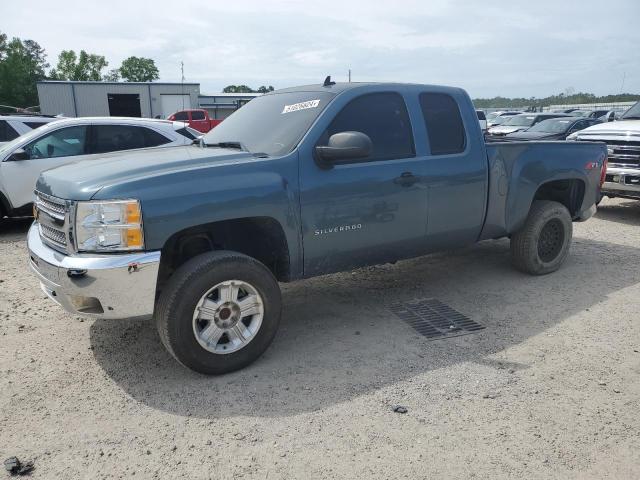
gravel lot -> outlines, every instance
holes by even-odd
[[[72,479],[85,478],[329,478],[492,478],[640,479],[640,202],[605,199],[595,219],[575,226],[572,253],[561,271],[545,277],[529,277],[510,268],[508,241],[494,241],[457,251],[284,285],[284,315],[280,331],[266,355],[248,369],[226,376],[207,378],[183,369],[165,352],[150,321],[91,321],[68,315],[44,297],[26,266],[25,234],[30,221],[11,221],[0,225],[0,460],[13,455],[36,462],[32,478]],[[486,330],[466,336],[428,342],[387,311],[388,303],[434,296],[486,326]],[[391,411],[397,403],[409,409],[405,415]]]

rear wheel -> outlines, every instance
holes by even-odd
[[[535,201],[533,204],[523,227],[511,237],[511,251],[512,263],[518,270],[535,275],[542,275],[556,271],[565,260],[569,252],[572,236],[572,220],[569,212],[565,206],[557,202],[551,201]]]
[[[277,281],[266,267],[255,259],[236,252],[220,251],[200,255],[188,261],[177,270],[164,288],[156,309],[156,323],[162,342],[171,354],[181,363],[191,369],[204,374],[222,374],[242,368],[257,359],[270,344],[278,328],[281,311],[280,291]]]

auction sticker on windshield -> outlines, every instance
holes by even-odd
[[[312,100],[303,102],[290,105],[285,105],[283,109],[282,114],[293,112],[301,110],[313,108],[318,108],[320,100],[318,99]]]

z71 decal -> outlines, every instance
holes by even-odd
[[[317,100],[312,100],[304,102],[294,104],[290,105],[285,105],[281,113],[283,114],[311,108],[318,108],[320,100],[316,99]]]

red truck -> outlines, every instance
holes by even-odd
[[[211,119],[209,116],[207,111],[203,109],[185,109],[177,112],[169,116],[168,120],[172,121],[185,122],[190,127],[203,133],[207,133],[221,122],[222,120]]]

